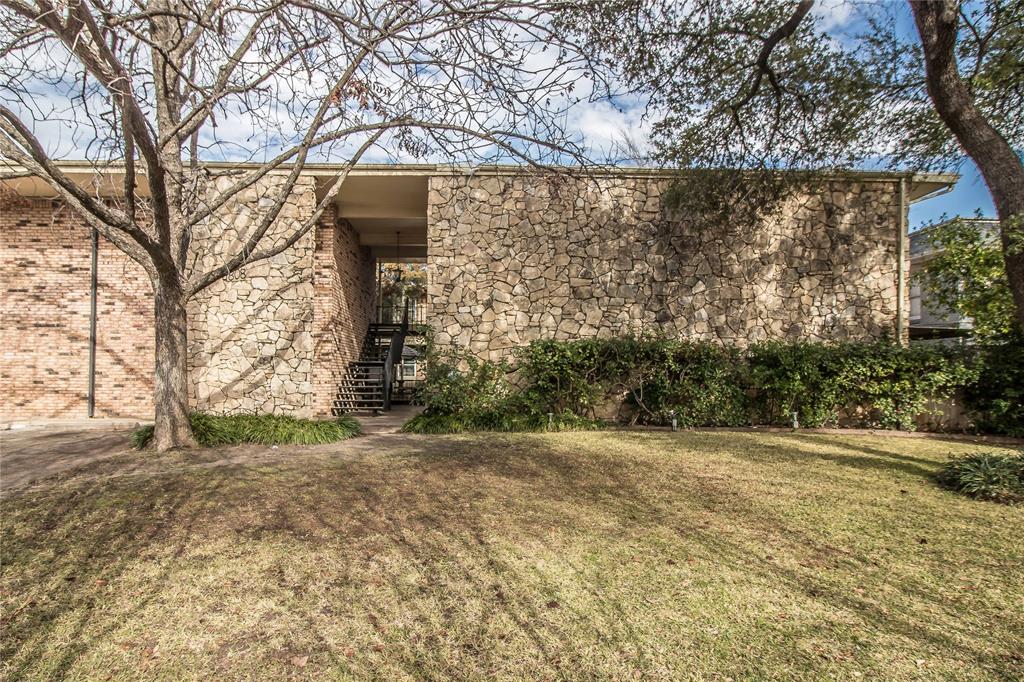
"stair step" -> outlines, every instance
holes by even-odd
[[[384,383],[385,369],[393,338],[402,331],[402,325],[398,323],[371,323],[363,340],[358,359],[349,363],[339,384],[332,402],[332,409],[335,413],[349,411],[380,411],[384,409],[385,389]],[[397,384],[392,390],[393,396],[401,399],[410,392]]]

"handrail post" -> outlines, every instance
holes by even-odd
[[[395,374],[394,370],[396,362],[401,362],[402,353],[408,329],[408,300],[406,300],[401,325],[391,337],[387,356],[384,364],[383,381],[384,410],[390,410],[391,405],[392,389]]]

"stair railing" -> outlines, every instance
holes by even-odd
[[[395,365],[400,364],[408,329],[408,300],[406,300],[403,312],[402,322],[398,330],[391,336],[389,348],[384,367],[383,378],[384,382],[383,393],[384,410],[390,410],[391,406],[392,390],[395,374]]]

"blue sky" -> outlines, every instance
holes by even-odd
[[[579,105],[567,109],[562,126],[597,160],[622,160],[622,142],[627,139],[642,150],[646,145],[651,122],[645,115],[645,101],[638,97],[619,98],[614,101],[587,101],[591,84],[580,82],[583,100]],[[81,124],[77,110],[67,108],[52,86],[35,96],[33,103],[39,110],[36,116],[26,117],[48,151],[58,158],[85,158],[92,128]],[[912,205],[910,209],[910,226],[912,230],[947,217],[982,215],[990,218],[994,212],[990,196],[973,163],[966,159],[959,170],[962,177],[952,192]],[[892,10],[892,19],[900,31],[913,38],[914,30],[910,13],[905,6],[866,5],[840,0],[819,0],[814,11],[821,27],[841,40],[865,27],[858,11],[883,8]],[[263,134],[263,120],[241,115],[233,117],[229,111],[221,112],[216,137],[226,146],[212,149],[216,156],[238,160],[250,158],[253,154],[253,140]],[[424,161],[443,161],[447,158],[409,158],[384,141],[378,147],[369,151],[363,158],[364,162]],[[550,51],[535,55],[539,68],[553,68],[556,55]],[[315,150],[312,160],[339,162],[346,156]]]
[[[944,217],[965,216],[974,216],[976,211],[980,210],[983,217],[994,217],[995,213],[990,195],[974,163],[967,160],[960,169],[961,178],[952,192],[921,202],[911,205],[909,227],[913,230],[927,224],[939,221]]]

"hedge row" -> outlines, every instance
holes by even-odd
[[[589,426],[611,405],[622,403],[618,418],[644,424],[668,424],[673,416],[681,427],[714,426],[791,425],[794,412],[802,427],[839,425],[913,430],[918,416],[927,412],[929,402],[962,395],[979,431],[1024,436],[1024,345],[1018,342],[970,348],[917,345],[903,347],[889,342],[853,343],[763,342],[741,350],[712,343],[653,338],[616,338],[567,341],[541,340],[519,350],[512,364],[493,364],[469,358],[440,357],[432,351],[428,356],[428,376],[419,398],[428,406],[424,417],[410,430],[434,430],[577,428]]]

